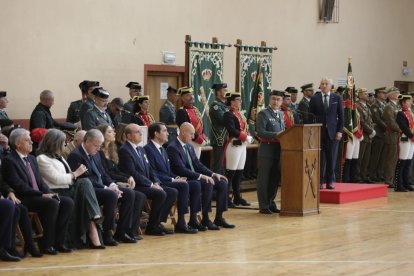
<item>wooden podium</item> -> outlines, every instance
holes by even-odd
[[[319,193],[320,169],[320,132],[321,124],[308,124],[304,125],[295,125],[282,133],[278,137],[281,144],[281,210],[280,215],[289,216],[301,216],[319,213],[319,204],[320,200]]]

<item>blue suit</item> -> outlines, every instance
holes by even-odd
[[[171,171],[168,156],[164,148],[162,146],[162,154],[151,141],[144,148],[151,166],[157,176],[161,181],[163,186],[171,187],[178,190],[178,196],[177,200],[178,206],[178,213],[179,217],[185,215],[183,214],[188,213],[188,200],[190,195],[191,218],[195,220],[197,212],[201,210],[200,200],[201,190],[201,185],[199,181],[195,180],[190,180],[186,182],[172,182],[172,178],[177,176]]]
[[[152,169],[146,156],[144,149],[139,146],[136,150],[128,141],[119,148],[119,166],[120,170],[132,176],[136,183],[135,189],[145,194],[148,198],[152,200],[150,214],[147,229],[157,228],[161,220],[162,221],[166,221],[170,210],[177,197],[177,190],[167,187],[163,187],[163,190],[159,190],[151,187],[151,184],[156,183],[160,183],[160,181]]]
[[[332,185],[333,181],[335,178],[334,171],[338,148],[338,142],[336,139],[336,133],[342,133],[344,125],[343,117],[344,115],[342,98],[336,94],[330,92],[329,101],[329,106],[326,112],[325,110],[323,100],[323,96],[321,92],[317,92],[311,99],[309,105],[309,112],[315,115],[316,123],[322,123],[321,132],[321,150],[320,173],[320,184],[322,185],[325,176],[328,185]]]
[[[197,158],[193,147],[189,144],[187,144],[194,171],[192,170],[180,141],[177,138],[169,144],[167,150],[170,161],[171,168],[174,173],[180,176],[185,177],[189,180],[198,180],[200,174],[212,176],[213,172],[201,163],[199,159]],[[211,210],[212,190],[215,189],[217,194],[216,199],[217,204],[216,217],[217,215],[221,216],[223,212],[227,210],[228,184],[226,181],[214,179],[216,185],[212,185],[203,180],[200,180],[202,192],[202,209],[203,219],[208,218],[208,214]]]
[[[80,176],[81,178],[86,177],[91,181],[94,187],[96,196],[99,204],[103,206],[103,214],[104,220],[102,225],[105,233],[109,233],[109,231],[115,229],[115,211],[118,200],[118,196],[115,192],[104,188],[114,182],[106,172],[102,165],[102,161],[99,154],[89,157],[81,145],[70,153],[67,161],[73,172],[82,164],[88,168],[87,172]],[[136,202],[135,198],[135,194],[131,189],[118,188],[123,192],[122,196],[119,200],[121,204],[119,211],[119,219],[118,221],[115,236],[122,237],[127,233],[132,234],[134,228],[133,221],[139,211],[139,202]]]

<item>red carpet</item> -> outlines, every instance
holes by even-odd
[[[388,190],[388,186],[384,184],[366,184],[344,183],[334,183],[334,189],[332,190],[324,189],[320,191],[320,203],[331,203],[338,204],[351,202],[364,200],[381,197],[386,197]]]

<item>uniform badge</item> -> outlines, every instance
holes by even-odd
[[[378,110],[375,106],[373,110],[375,112],[377,112]]]
[[[213,108],[214,110],[218,110],[218,105],[214,105]]]

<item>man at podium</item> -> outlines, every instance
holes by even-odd
[[[258,152],[259,165],[257,181],[257,191],[259,206],[259,213],[266,214],[279,213],[280,211],[277,207],[275,202],[278,186],[281,178],[280,169],[280,144],[276,138],[276,136],[285,130],[285,123],[283,117],[283,112],[280,110],[285,92],[274,90],[270,93],[269,102],[269,106],[265,109],[258,113],[256,123],[256,130],[260,140],[260,146]]]

